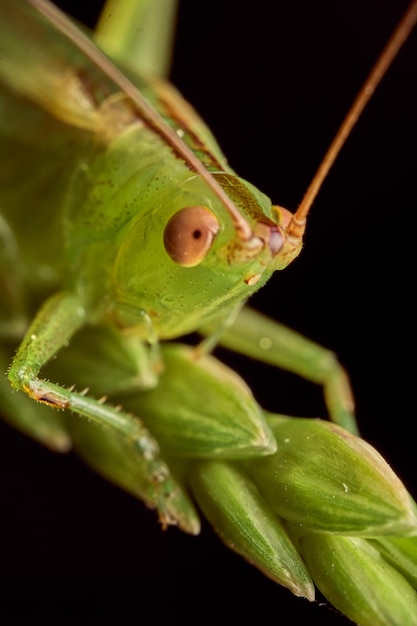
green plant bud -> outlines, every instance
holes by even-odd
[[[392,534],[403,535],[417,534],[417,519],[415,505],[402,483],[377,451],[362,439],[331,423],[321,420],[275,417],[271,421],[278,448],[274,455],[247,463],[248,469],[265,498],[279,517],[297,523],[315,531],[358,536],[371,536]]]
[[[404,577],[393,567],[386,562],[368,540],[357,537],[332,536],[323,534],[306,532],[300,539],[300,549],[310,572],[316,585],[327,599],[350,619],[360,626],[417,626],[417,594]]]
[[[263,414],[249,389],[240,377],[213,357],[203,354],[197,357],[195,349],[180,344],[166,344],[162,349],[164,368],[157,389],[144,392],[134,397],[133,402],[123,399],[123,406],[141,417],[157,440],[165,454],[170,456],[185,457],[223,458],[234,459],[270,454],[276,449],[275,440]]]
[[[289,589],[295,595],[314,600],[315,590],[309,574],[300,556],[279,519],[277,519],[263,499],[253,482],[235,465],[220,461],[200,461],[192,464],[189,474],[189,478],[193,494],[200,508],[224,543],[230,548],[248,560],[270,578]]]
[[[382,537],[369,540],[380,552],[383,557],[408,580],[413,587],[417,589],[417,537]]]
[[[72,436],[74,447],[86,463],[104,477],[136,497],[144,501],[149,508],[157,510],[162,526],[176,525],[185,532],[196,535],[200,532],[200,521],[199,516],[186,490],[182,489],[182,484],[173,475],[168,483],[169,490],[161,496],[159,490],[154,491],[149,486],[149,477],[147,473],[147,466],[143,459],[127,441],[122,436],[110,429],[98,428],[95,424],[81,420],[73,421]],[[158,471],[163,471],[170,475],[172,469],[167,465],[159,466]],[[155,475],[155,483],[158,484],[158,475]]]
[[[45,375],[68,385],[72,385],[74,381],[74,372],[77,372],[77,388],[81,389],[87,387],[95,396],[119,394],[134,389],[141,389],[155,387],[158,382],[158,376],[150,365],[150,349],[140,338],[130,334],[124,335],[111,326],[104,325],[95,327],[90,326],[81,330],[74,336],[69,345],[62,353],[62,358],[54,360],[45,367]]]

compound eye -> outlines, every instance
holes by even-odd
[[[170,219],[165,229],[164,236],[164,244],[167,252],[174,262],[184,267],[192,267],[198,265],[206,256],[220,227],[217,217],[207,208],[203,206],[192,206],[183,208]]]

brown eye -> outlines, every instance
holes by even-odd
[[[203,260],[210,249],[214,238],[219,229],[219,223],[215,215],[208,208],[201,206],[193,206],[183,208],[170,219],[165,229],[164,238],[164,244],[167,252],[173,261],[184,267],[191,267],[197,265]]]

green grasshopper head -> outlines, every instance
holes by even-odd
[[[269,199],[250,184],[230,173],[216,173],[213,177],[235,207],[235,214],[230,211],[200,176],[183,171],[177,184],[162,188],[160,163],[158,169],[159,190],[124,231],[114,266],[113,278],[120,319],[127,324],[134,323],[135,310],[145,312],[160,337],[173,337],[196,329],[211,317],[247,298],[264,284],[276,269],[283,269],[299,254],[302,244],[301,237],[294,237],[288,230],[292,215],[284,209],[272,206]]]

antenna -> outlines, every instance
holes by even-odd
[[[413,0],[375,64],[348,112],[327,151],[300,204],[292,218],[287,229],[287,235],[302,239],[301,238],[305,230],[308,213],[329,171],[359,118],[381,80],[386,73],[403,44],[406,40],[417,21],[417,0]]]

